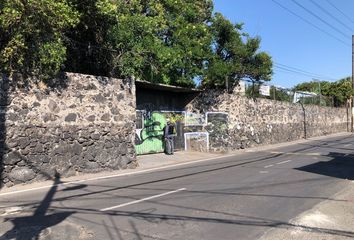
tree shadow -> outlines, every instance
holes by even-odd
[[[18,157],[18,159],[27,161],[23,156],[19,155],[17,147],[12,147],[13,143],[9,143],[9,132],[13,132],[16,127],[14,122],[18,121],[18,114],[21,114],[21,110],[16,110],[12,105],[14,96],[13,95],[17,90],[25,92],[25,93],[30,92],[33,87],[37,87],[41,81],[39,79],[18,73],[13,73],[10,77],[5,74],[0,74],[0,190],[9,180],[6,176],[11,170],[15,164],[9,155],[12,154]],[[48,87],[44,93],[48,94],[51,92],[56,92],[58,93],[64,91],[68,86],[68,77],[66,73],[61,73],[49,81],[42,82]],[[53,178],[52,175],[48,180]],[[36,166],[30,166],[34,168]]]
[[[54,212],[48,214],[50,206],[58,187],[61,182],[60,175],[56,173],[53,185],[39,205],[31,216],[18,217],[12,218],[6,218],[5,221],[11,221],[13,225],[12,229],[8,231],[0,237],[0,240],[13,239],[39,239],[41,233],[43,234],[46,229],[56,225],[62,222],[70,216],[76,212],[72,211]]]
[[[239,226],[264,227],[284,229],[295,228],[300,228],[304,231],[308,232],[328,234],[334,236],[341,236],[354,238],[354,232],[334,229],[308,226],[299,224],[295,224],[284,221],[260,217],[238,214],[219,212],[211,212],[224,215],[229,217],[208,217],[184,215],[166,214],[154,213],[154,211],[141,211],[137,212],[113,210],[105,213],[111,220],[114,217],[119,217],[119,219],[126,218],[132,218],[136,220],[145,221],[148,223],[158,224],[162,224],[170,222],[183,222],[187,224],[195,222],[200,223],[212,223]],[[106,230],[110,228],[123,232],[129,233],[137,237],[149,238],[150,236],[137,232],[137,229],[132,226],[132,230],[130,231],[120,229],[114,224],[110,227],[105,225]],[[102,213],[91,209],[76,209],[76,211],[86,211],[90,214],[100,214]],[[75,219],[89,222],[93,224],[98,224],[96,222],[76,216]],[[112,238],[113,236],[111,230],[109,234]],[[209,212],[209,209],[204,211]],[[161,204],[160,202],[155,204]]]
[[[311,140],[311,142],[307,143],[299,143],[299,145],[310,146],[308,147],[319,148],[327,148],[339,151],[340,150],[344,150],[353,151],[354,149],[354,148],[344,147],[343,146],[343,145],[348,144],[352,144],[353,142],[353,136],[352,134],[349,136],[344,138],[332,140]]]
[[[6,123],[6,117],[7,107],[10,103],[8,96],[8,92],[10,87],[10,82],[9,77],[8,79],[4,73],[0,77],[0,189],[3,187],[4,183],[3,179],[4,181],[5,162],[4,164],[5,159],[4,159],[6,152],[6,126],[5,121]]]
[[[329,161],[323,161],[312,164],[298,168],[295,168],[298,170],[332,177],[342,179],[354,180],[354,154],[349,154],[333,152],[329,152],[331,153],[324,155],[333,159]]]

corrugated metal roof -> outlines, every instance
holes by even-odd
[[[140,80],[136,80],[136,87],[138,88],[151,89],[165,91],[183,93],[197,93],[202,92],[202,90],[191,88],[187,88],[176,86],[169,85],[163,84],[153,83],[146,81]]]

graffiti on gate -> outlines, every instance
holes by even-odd
[[[181,128],[183,131],[184,112],[157,112],[137,111],[137,128],[135,138],[135,146],[137,155],[152,153],[156,153],[163,152],[164,148],[164,140],[163,142],[164,128],[167,123],[168,118],[172,123],[176,125],[177,129],[177,135],[174,140],[176,149],[179,148],[184,148],[184,144],[183,133],[181,132]]]
[[[163,152],[164,148],[164,138],[163,140],[164,130],[168,119],[175,125],[177,134],[174,138],[175,149],[179,150],[184,149],[188,150],[201,151],[224,152],[228,151],[229,141],[228,113],[222,112],[208,112],[204,114],[196,113],[165,111],[153,112],[145,110],[137,110],[136,132],[135,139],[135,146],[137,155]]]
[[[144,117],[143,122],[143,128],[136,131],[135,144],[137,154],[140,155],[146,153],[155,153],[163,151],[163,131],[166,124],[166,118],[164,114],[154,112],[148,117]]]

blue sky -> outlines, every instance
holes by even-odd
[[[291,0],[214,0],[215,11],[220,12],[234,23],[244,22],[244,31],[248,33],[252,36],[260,36],[262,40],[261,46],[261,50],[267,52],[273,57],[273,61],[279,65],[274,68],[274,75],[271,84],[286,87],[291,87],[302,82],[309,81],[314,78],[333,81],[351,75],[352,50],[351,43],[351,35],[354,34],[354,0],[312,0],[333,16],[333,18],[309,0],[295,0],[306,8],[305,10]],[[273,1],[278,2],[287,8],[329,34],[324,33],[288,12]],[[284,69],[284,65],[296,68],[311,73],[310,76],[294,73]],[[320,19],[311,15],[306,9],[317,15]],[[329,23],[332,27],[329,26],[322,21]],[[331,6],[328,2],[332,3],[335,7]]]

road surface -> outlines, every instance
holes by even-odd
[[[0,208],[9,210],[0,219],[0,240],[18,237],[48,239],[52,234],[52,239],[157,239],[162,240],[187,239],[256,239],[272,228],[285,229],[291,227],[290,220],[319,203],[326,200],[341,201],[330,197],[344,188],[348,180],[354,180],[354,135],[327,137],[321,140],[313,140],[264,151],[250,150],[246,153],[175,167],[167,168],[147,173],[62,185],[62,179],[58,178],[51,188],[12,194],[0,195]],[[354,237],[354,232],[330,231],[332,235]],[[312,231],[326,231],[326,229],[308,229]]]

